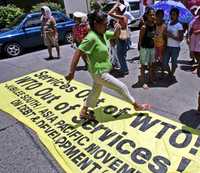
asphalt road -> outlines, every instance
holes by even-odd
[[[128,76],[119,79],[126,83],[132,94],[134,95],[135,99],[142,103],[145,102],[151,103],[153,107],[152,111],[157,113],[162,116],[166,117],[185,124],[194,128],[200,128],[200,115],[196,112],[197,104],[197,95],[200,88],[200,83],[199,78],[191,73],[191,66],[188,64],[189,56],[188,48],[185,42],[182,42],[179,60],[179,66],[176,73],[177,82],[171,83],[166,79],[160,80],[153,86],[149,90],[145,90],[133,84],[137,83],[139,72],[139,61],[137,60],[138,54],[137,49],[133,49],[128,52],[128,57],[127,59],[130,72]],[[39,141],[34,133],[23,125],[3,112],[0,112],[0,173],[63,173],[61,169]],[[61,59],[49,61],[45,59],[48,55],[46,49],[25,54],[15,58],[9,58],[0,60],[0,81],[1,83],[41,69],[50,69],[58,73],[65,75],[69,68],[69,64],[74,50],[68,45],[61,46]],[[75,79],[84,83],[89,84],[91,83],[91,79],[88,73],[82,69],[83,62],[80,62],[76,74]],[[132,37],[133,43],[137,44],[138,36],[138,31],[132,33]],[[104,91],[112,95],[119,97],[116,93],[108,89],[104,89]],[[0,98],[1,102],[4,98]]]

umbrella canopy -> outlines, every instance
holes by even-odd
[[[165,16],[165,20],[170,20],[170,10],[174,7],[178,8],[180,12],[179,17],[179,21],[183,23],[190,23],[192,21],[193,17],[192,13],[185,7],[183,3],[171,0],[169,1],[161,1],[151,6],[156,10],[160,9],[164,10]]]

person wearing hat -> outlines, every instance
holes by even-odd
[[[87,22],[87,15],[84,13],[80,12],[76,11],[78,12],[74,12],[73,14],[75,22],[76,23],[75,26],[74,25],[72,32],[73,30],[73,41],[72,45],[73,44],[75,43],[76,47],[78,47],[84,38],[88,33],[89,29]],[[87,64],[85,56],[83,54],[82,58],[85,63],[85,67],[87,68]]]
[[[73,14],[75,22],[76,23],[73,28],[73,43],[75,43],[77,47],[78,47],[81,42],[86,35],[87,35],[89,27],[88,29],[88,25],[86,21],[87,15],[85,13],[79,12],[74,12]]]

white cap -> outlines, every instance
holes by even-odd
[[[77,18],[82,18],[87,17],[87,14],[86,14],[82,12],[77,11],[73,13],[73,16]]]

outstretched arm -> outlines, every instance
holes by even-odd
[[[82,50],[77,49],[74,54],[70,65],[70,70],[66,77],[65,76],[66,80],[71,81],[74,77],[75,72],[77,64],[78,64],[80,57],[84,54],[80,51]]]

